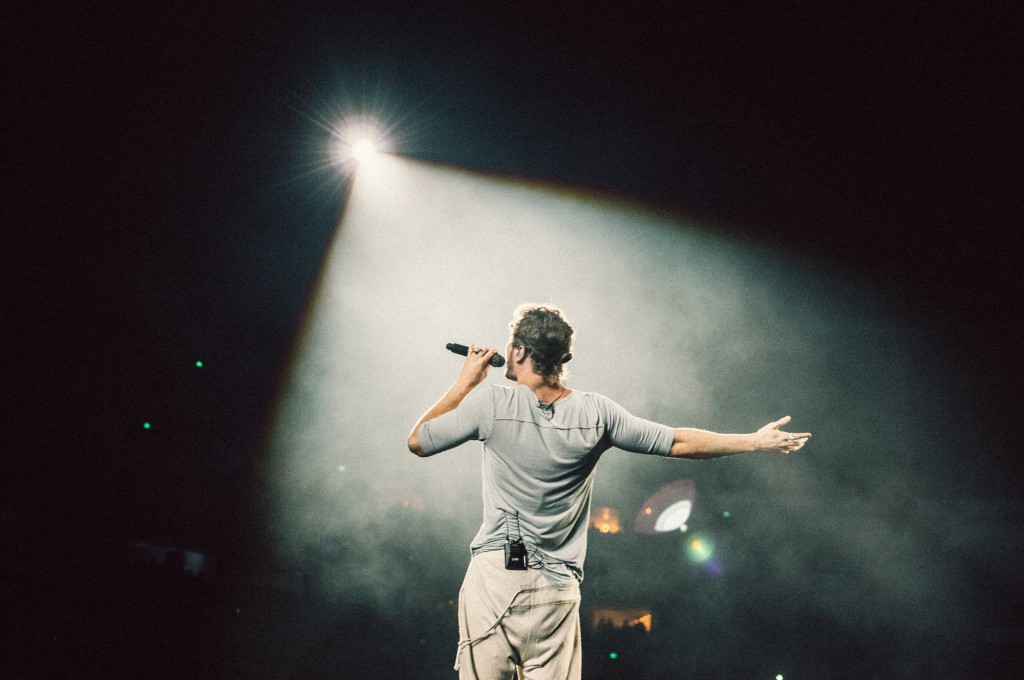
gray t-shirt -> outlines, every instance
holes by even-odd
[[[421,425],[420,442],[424,455],[431,455],[471,440],[483,441],[483,523],[471,545],[473,553],[502,549],[507,540],[522,537],[528,548],[530,567],[543,569],[555,578],[582,580],[594,471],[600,456],[612,446],[636,453],[667,455],[672,445],[674,428],[634,417],[613,401],[599,394],[575,391],[551,405],[541,405],[528,387],[521,385],[511,387],[494,385],[472,392],[458,408]]]

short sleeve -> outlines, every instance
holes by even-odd
[[[421,425],[419,432],[420,445],[424,455],[429,456],[458,446],[468,441],[482,439],[488,430],[493,418],[494,409],[491,390],[481,389],[473,392],[465,398],[459,407]]]
[[[607,429],[607,435],[612,445],[623,450],[638,453],[661,455],[668,455],[673,444],[674,428],[637,417],[610,399],[602,398],[601,403]]]

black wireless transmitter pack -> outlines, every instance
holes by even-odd
[[[527,550],[523,541],[520,537],[519,539],[508,539],[504,545],[505,557],[505,568],[508,570],[527,570]]]

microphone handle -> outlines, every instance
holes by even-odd
[[[455,343],[448,343],[445,348],[452,352],[467,357],[469,349],[467,346]],[[489,361],[490,365],[497,368],[503,366],[505,362],[504,358],[499,354],[495,353]]]

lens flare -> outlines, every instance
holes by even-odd
[[[687,554],[690,560],[695,563],[702,563],[709,559],[713,553],[713,545],[711,541],[705,537],[701,536],[696,536],[687,542]]]

